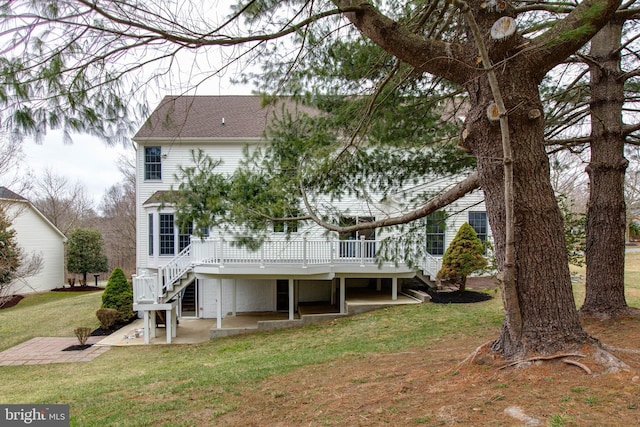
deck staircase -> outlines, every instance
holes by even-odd
[[[192,263],[190,249],[190,245],[163,267],[159,268],[157,274],[134,276],[134,303],[141,304],[159,304],[166,303],[172,300],[184,289],[195,280],[195,274],[192,268]]]

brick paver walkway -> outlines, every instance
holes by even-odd
[[[30,365],[39,364],[87,362],[92,360],[111,348],[108,346],[98,346],[94,345],[84,350],[74,351],[61,351],[65,348],[78,344],[77,338],[65,337],[36,337],[6,350],[0,353],[0,366]],[[96,343],[105,337],[90,337],[87,343]]]

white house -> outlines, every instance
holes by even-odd
[[[18,281],[13,285],[11,292],[15,294],[25,294],[46,291],[63,286],[64,282],[64,261],[66,237],[36,208],[28,200],[4,187],[0,187],[0,202],[12,224],[12,228],[16,231],[16,241],[26,255],[37,254],[42,256],[42,268],[38,274]]]
[[[368,289],[383,294],[391,301],[397,301],[402,294],[402,282],[418,275],[435,276],[439,268],[440,257],[462,223],[469,221],[483,239],[488,238],[489,231],[481,192],[472,193],[457,203],[454,214],[442,221],[444,214],[436,211],[425,223],[424,244],[431,254],[424,259],[407,261],[401,253],[393,263],[377,264],[375,255],[385,236],[385,230],[354,233],[350,236],[328,235],[315,224],[301,224],[288,240],[278,228],[257,252],[233,245],[232,237],[213,229],[205,239],[191,237],[191,232],[181,233],[176,225],[173,206],[161,203],[161,195],[175,185],[178,169],[191,163],[191,150],[201,149],[213,158],[223,158],[222,172],[233,172],[242,158],[244,147],[265,144],[265,128],[281,106],[263,106],[260,96],[183,96],[165,98],[133,138],[137,148],[137,274],[134,278],[134,309],[144,313],[146,338],[154,334],[154,312],[167,312],[167,340],[175,334],[175,317],[217,318],[217,329],[222,329],[222,318],[244,312],[286,312],[289,323],[300,320],[309,304],[323,305],[340,314],[347,313],[349,296]],[[340,203],[354,222],[373,219],[370,205],[366,211],[357,199]],[[374,208],[373,216],[387,215],[383,205]],[[429,184],[443,187],[451,184],[451,180],[443,179]],[[282,100],[290,111],[305,109]]]

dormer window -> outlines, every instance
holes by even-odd
[[[145,180],[162,180],[161,153],[161,147],[157,146],[151,147],[145,147],[144,151],[145,159],[145,177],[144,175]]]

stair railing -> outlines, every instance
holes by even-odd
[[[436,257],[425,251],[423,264],[421,267],[424,273],[430,277],[430,278],[434,280],[442,266],[442,258]]]
[[[174,286],[191,267],[192,266],[191,247],[191,243],[186,247],[181,252],[162,268],[164,280],[163,287],[163,293],[173,290]]]

